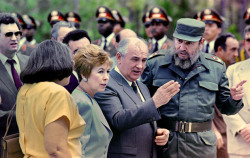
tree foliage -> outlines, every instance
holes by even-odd
[[[37,33],[35,37],[40,43],[42,40],[50,38],[50,26],[47,20],[48,13],[55,9],[65,13],[69,11],[75,11],[81,16],[82,20],[81,25],[81,29],[87,30],[92,40],[96,39],[100,37],[100,35],[97,30],[95,12],[96,12],[96,8],[102,5],[107,6],[111,9],[117,9],[123,16],[127,22],[126,24],[126,28],[129,28],[135,31],[138,35],[142,37],[146,37],[143,25],[141,19],[143,15],[146,11],[150,9],[154,6],[161,6],[165,8],[170,16],[172,17],[173,21],[170,25],[167,33],[168,37],[172,38],[172,34],[174,30],[176,22],[179,18],[186,17],[192,17],[198,11],[202,10],[206,8],[214,8],[221,12],[222,11],[226,10],[226,18],[230,19],[227,27],[230,28],[226,31],[231,31],[236,34],[239,39],[240,37],[240,30],[242,30],[242,20],[239,22],[242,12],[245,8],[249,7],[247,0],[243,0],[239,1],[233,0],[228,3],[224,3],[227,1],[225,0],[209,0],[205,1],[195,0],[157,0],[153,1],[149,0],[105,0],[107,1],[99,0],[0,0],[0,12],[17,12],[21,14],[28,14],[34,17],[40,24],[37,30]],[[229,10],[234,10],[234,14],[230,14]],[[224,10],[220,7],[227,7]],[[222,4],[227,4],[224,6],[220,6]],[[232,3],[236,4],[238,5],[232,5]]]

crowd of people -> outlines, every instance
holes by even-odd
[[[177,21],[172,40],[165,35],[172,20],[165,9],[159,6],[152,8],[143,15],[142,19],[148,39],[142,39],[132,30],[125,27],[126,22],[118,10],[112,10],[105,6],[101,6],[96,9],[96,18],[98,30],[102,37],[96,40],[91,40],[87,31],[80,28],[81,18],[76,12],[69,12],[64,15],[60,11],[54,10],[50,12],[47,18],[51,28],[51,38],[38,43],[34,38],[37,27],[37,22],[32,16],[15,13],[0,13],[0,138],[6,132],[6,122],[12,108],[16,104],[15,114],[7,135],[19,133],[19,141],[24,157],[97,158],[208,158],[250,158],[250,82],[248,81],[250,48],[250,7],[243,16],[246,24],[244,31],[244,42],[239,42],[234,35],[228,32],[222,34],[223,19],[215,9],[205,9],[189,18],[182,18]]]

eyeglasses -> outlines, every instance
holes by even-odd
[[[146,28],[150,27],[150,24],[146,24],[144,25]]]
[[[13,34],[17,37],[21,37],[22,36],[22,32],[20,31],[16,31],[18,32],[9,32],[5,33],[5,37],[7,37],[8,38],[13,36]]]

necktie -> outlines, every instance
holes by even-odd
[[[207,43],[205,53],[209,53],[209,43]]]
[[[137,97],[141,100],[141,97],[137,89],[137,87],[135,83],[136,82],[132,82],[132,85],[131,86]]]
[[[18,91],[19,89],[22,85],[21,81],[17,72],[15,68],[14,67],[15,60],[11,59],[8,59],[7,61],[11,66],[11,70],[15,85]]]
[[[159,51],[158,50],[158,42],[157,40],[155,44],[154,51],[153,52]]]
[[[106,45],[107,41],[105,38],[105,41],[103,49],[104,51],[106,49]]]

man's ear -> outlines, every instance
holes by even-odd
[[[202,50],[203,48],[203,44],[205,40],[205,38],[202,38],[200,42],[200,44],[199,49]]]
[[[116,55],[117,64],[120,64],[121,62],[121,60],[122,56],[120,52],[117,52]]]

